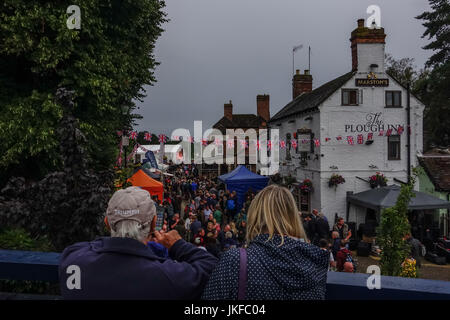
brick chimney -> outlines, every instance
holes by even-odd
[[[352,61],[352,71],[367,72],[384,72],[385,46],[385,41],[386,35],[383,28],[369,28],[365,26],[365,19],[357,19],[357,27],[353,32],[352,30],[350,41],[351,41]]]
[[[300,70],[296,70],[296,73],[293,78],[293,99],[294,99],[300,95],[300,94],[310,92],[312,91],[312,74],[311,76],[309,70],[305,70],[305,73],[303,74],[300,73]]]
[[[270,117],[270,107],[269,100],[270,102],[270,97],[271,96],[263,94],[265,95],[257,95],[257,115],[261,117],[267,121],[269,121]]]
[[[232,101],[231,100],[229,101],[231,102],[224,104],[224,116],[230,120],[232,121],[233,109]]]

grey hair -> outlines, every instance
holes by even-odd
[[[130,238],[134,239],[141,242],[145,240],[148,236],[150,232],[150,228],[151,226],[150,222],[144,223],[146,224],[141,224],[137,221],[133,220],[121,220],[115,224],[114,228],[111,228],[111,237]]]

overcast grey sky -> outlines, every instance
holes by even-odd
[[[256,113],[256,94],[270,94],[270,114],[274,115],[291,100],[292,60],[292,47],[302,43],[304,47],[295,54],[295,69],[308,69],[308,46],[312,47],[311,71],[315,88],[351,70],[350,32],[356,28],[358,18],[367,18],[366,10],[369,5],[375,4],[381,7],[381,24],[386,33],[386,52],[397,58],[409,57],[414,58],[417,66],[422,68],[431,52],[421,49],[429,40],[420,38],[425,30],[421,22],[414,17],[429,9],[428,0],[166,0],[166,11],[170,21],[164,25],[165,31],[156,43],[155,57],[160,63],[155,73],[158,82],[152,87],[147,87],[147,96],[144,103],[138,103],[143,119],[139,121],[138,130],[169,134],[176,128],[186,128],[192,130],[194,120],[203,120],[203,131],[210,127],[223,116],[223,104],[232,99],[234,113]]]

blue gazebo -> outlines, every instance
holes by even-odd
[[[227,190],[232,191],[236,191],[237,195],[237,210],[239,211],[242,207],[245,200],[245,196],[246,192],[250,189],[256,192],[262,189],[267,186],[269,179],[268,177],[259,175],[252,172],[242,165],[240,165],[231,172],[218,177],[219,181],[223,182],[226,186]]]

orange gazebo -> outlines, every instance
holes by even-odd
[[[147,175],[144,171],[140,169],[129,179],[128,180],[133,186],[137,186],[149,192],[152,197],[156,195],[161,202],[163,199],[163,184]]]

